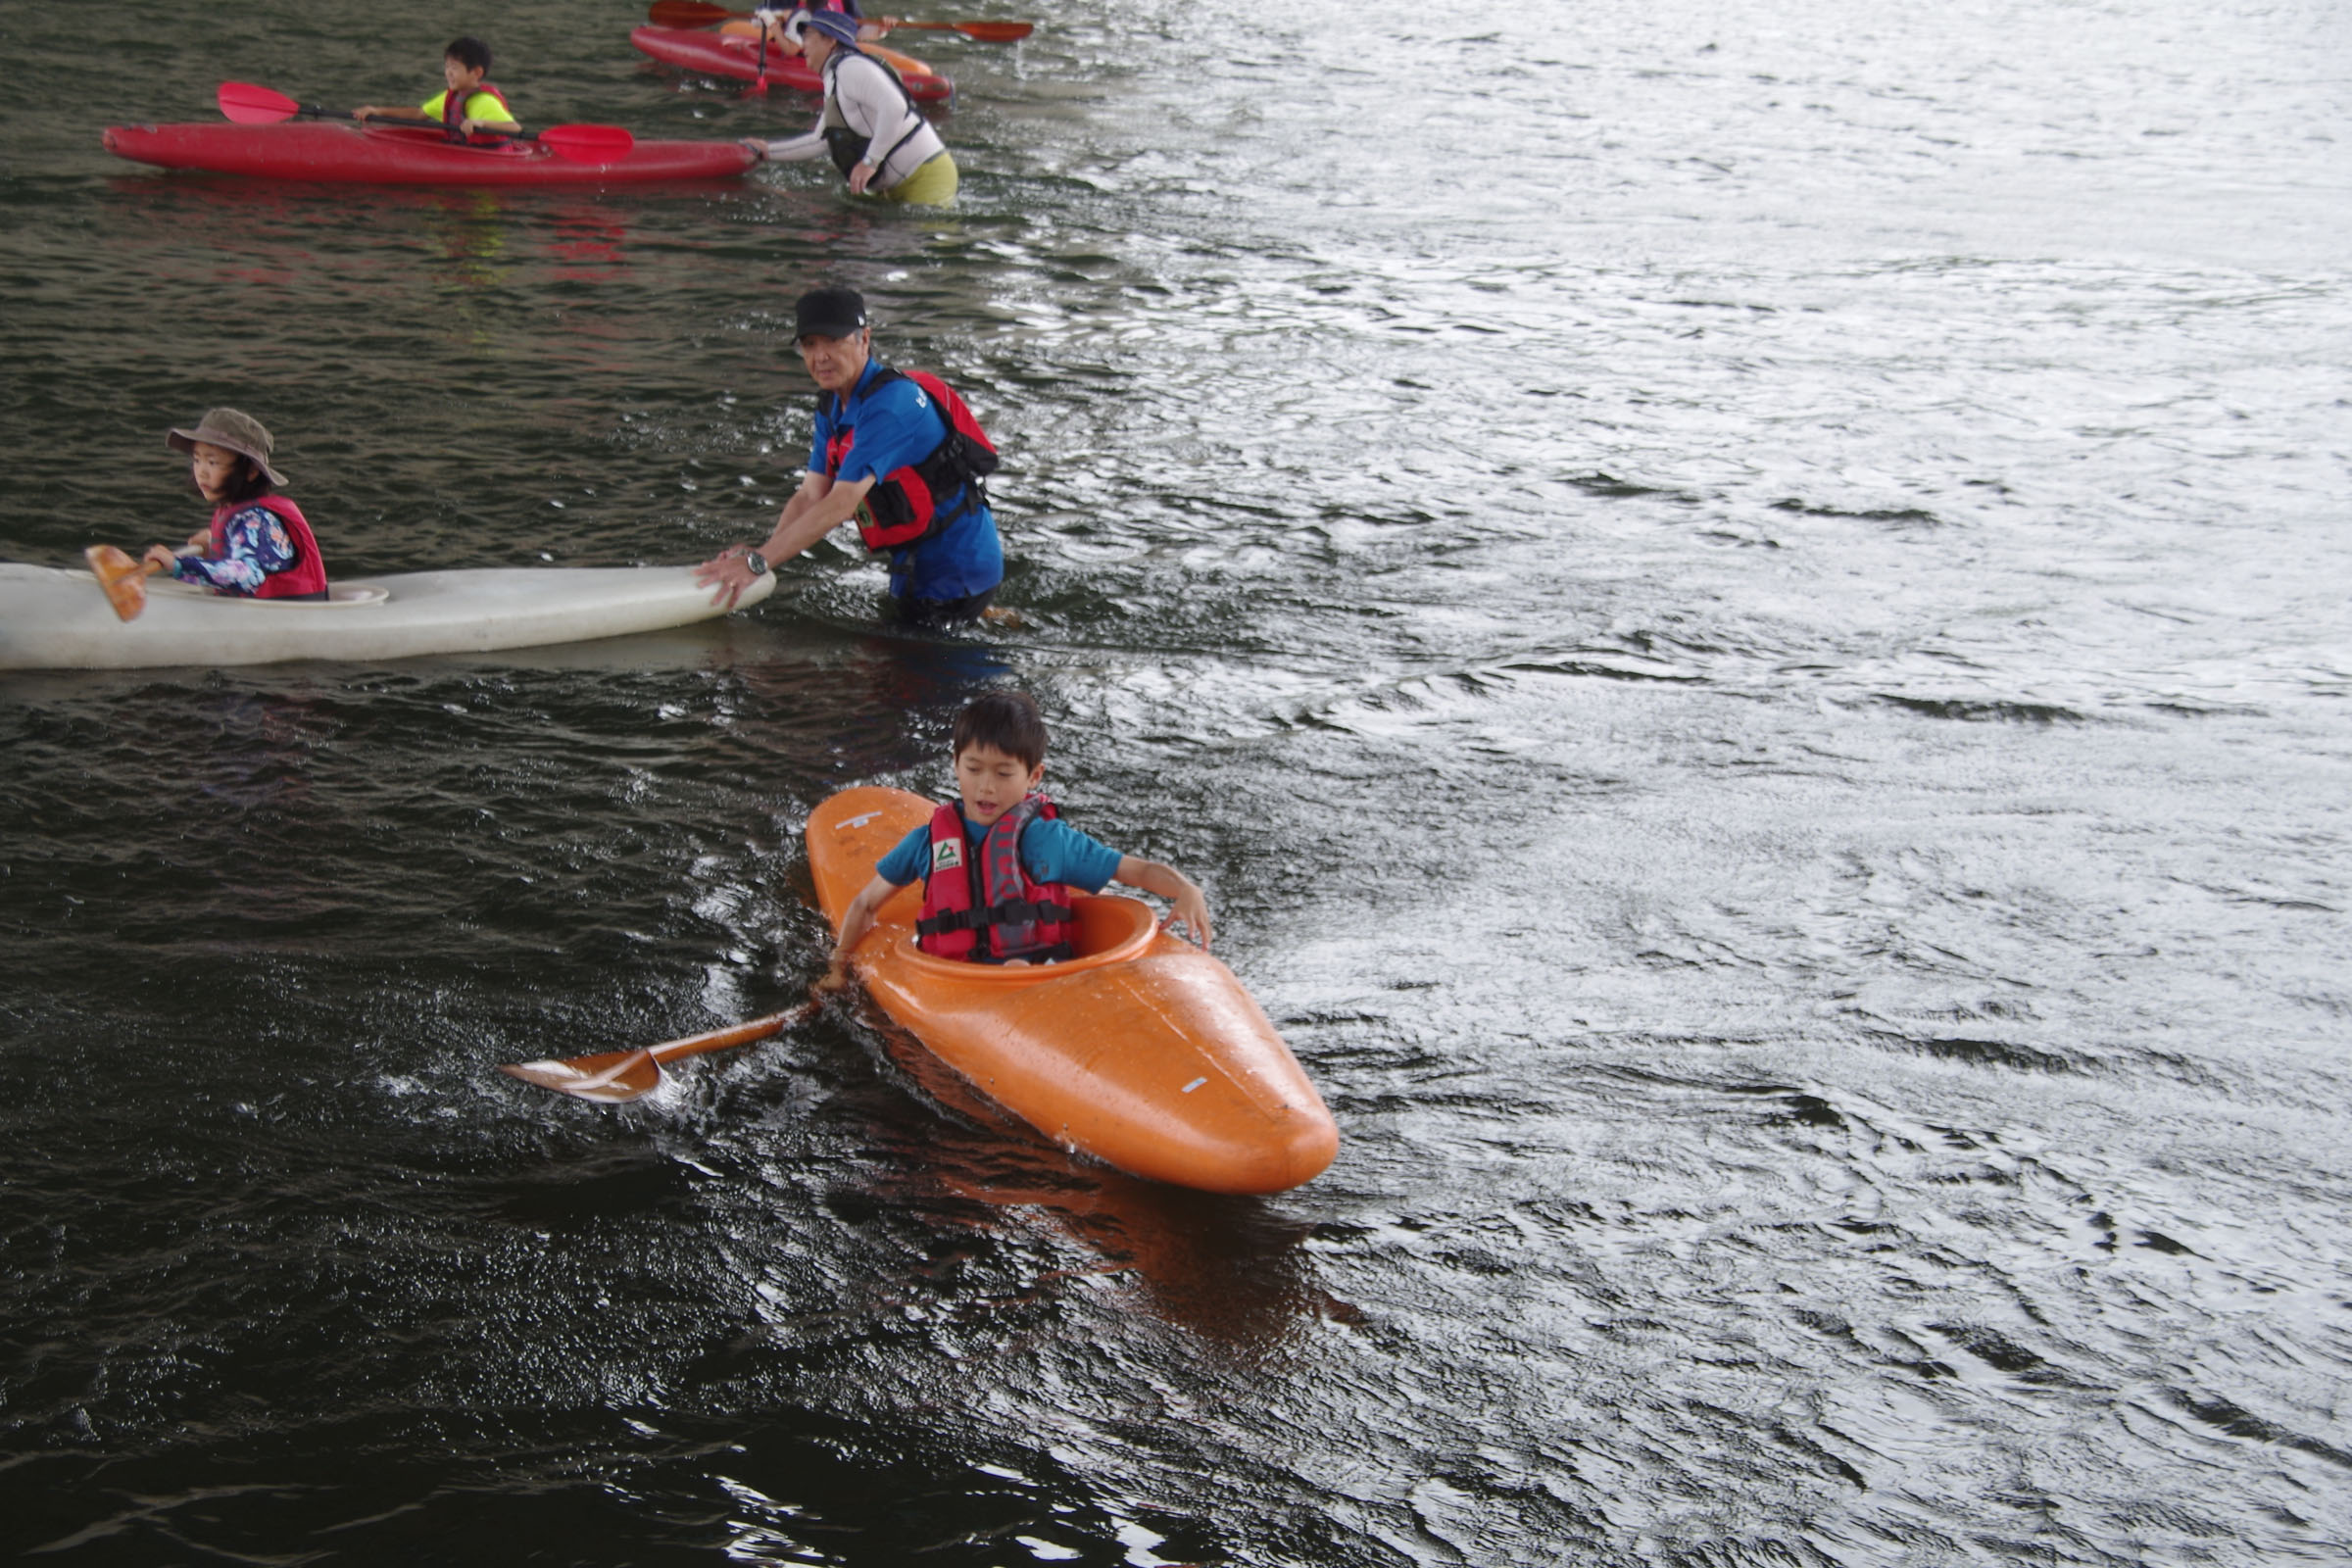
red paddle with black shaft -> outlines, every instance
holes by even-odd
[[[649,10],[649,21],[655,25],[675,28],[698,28],[730,20],[747,20],[756,14],[699,0],[656,0]],[[951,30],[980,41],[1011,42],[1026,37],[1034,30],[1034,24],[1023,22],[935,22],[888,18],[879,19],[886,28],[904,27],[930,30]]]
[[[305,104],[257,83],[220,82],[217,97],[221,114],[231,122],[244,124],[273,123],[300,116],[358,120],[353,113]],[[536,141],[561,157],[580,162],[609,163],[627,155],[635,146],[635,135],[623,127],[588,124],[554,125],[537,132],[519,131],[501,133]],[[420,117],[415,123],[432,124]]]

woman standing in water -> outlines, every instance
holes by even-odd
[[[858,23],[841,12],[816,11],[797,14],[786,23],[809,63],[820,72],[824,84],[824,106],[816,126],[804,135],[775,142],[747,138],[743,144],[764,158],[777,161],[806,161],[829,155],[856,193],[874,193],[896,202],[945,206],[952,199],[958,184],[958,169],[935,129],[924,119],[893,70],[858,47]]]

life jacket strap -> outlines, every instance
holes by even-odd
[[[878,68],[898,93],[907,113],[915,124],[878,158],[873,166],[878,175],[894,157],[928,124],[895,70],[852,44],[840,45],[825,67],[828,80],[837,74],[844,60],[853,54]],[[829,155],[845,179],[851,174],[870,139],[848,126],[845,114],[842,124],[823,131]],[[839,113],[836,88],[834,113]],[[838,139],[836,133],[847,133]]]
[[[986,907],[945,912],[918,920],[915,927],[919,935],[936,935],[980,929],[997,924],[1062,923],[1074,918],[1071,906],[1058,901],[1005,901]]]

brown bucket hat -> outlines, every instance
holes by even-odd
[[[191,451],[194,443],[203,442],[241,454],[257,463],[272,485],[284,487],[288,480],[269,464],[273,443],[270,432],[258,420],[235,409],[218,408],[207,412],[194,429],[173,428],[167,434],[167,446],[183,453]]]

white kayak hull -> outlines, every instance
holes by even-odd
[[[536,647],[671,628],[724,614],[688,567],[459,569],[335,580],[328,602],[261,601],[219,596],[176,582],[149,579],[146,610],[132,621],[121,621],[89,572],[0,562],[0,669],[114,669],[180,665],[237,665],[307,660],[370,661]],[[737,608],[755,605],[773,591],[774,575],[755,581]]]

